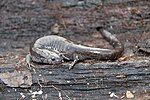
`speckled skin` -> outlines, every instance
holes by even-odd
[[[98,48],[88,47],[83,45],[79,45],[72,42],[62,37],[54,35],[46,36],[40,38],[36,40],[32,47],[31,48],[31,57],[33,56],[37,57],[33,54],[33,50],[35,54],[38,51],[34,50],[36,48],[50,51],[51,52],[56,53],[58,59],[58,57],[60,57],[58,61],[62,61],[62,59],[69,60],[83,60],[87,59],[104,60],[112,60],[116,59],[122,55],[123,50],[124,50],[122,45],[118,39],[113,35],[109,32],[105,30],[100,29],[99,31],[100,31],[102,35],[114,48],[115,49],[106,49]],[[40,57],[37,58],[39,59],[44,55],[40,53],[39,53],[37,54],[40,54]],[[50,59],[51,57],[51,55],[50,54],[48,58],[47,56],[47,59]],[[50,63],[48,64],[52,63],[50,61],[48,62],[43,62],[45,63]],[[46,60],[46,56],[44,57]],[[37,62],[36,60],[33,61]],[[54,57],[56,56],[54,55],[53,55]],[[48,51],[44,51],[46,52]],[[55,63],[55,60],[54,61]]]

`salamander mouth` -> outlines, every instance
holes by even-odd
[[[48,61],[48,64],[53,64],[51,65],[56,64],[60,64],[64,61],[61,60],[58,60],[52,61],[50,58]]]

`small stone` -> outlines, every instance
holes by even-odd
[[[19,94],[21,95],[24,100],[25,96],[23,93],[22,93]]]
[[[119,98],[116,94],[112,92],[113,93],[109,92],[111,98],[114,97]]]
[[[122,74],[118,75],[117,74],[116,78],[125,78],[126,76]]]
[[[72,81],[67,81],[67,83],[70,83]]]
[[[59,29],[60,27],[56,22],[51,28],[51,30],[53,33],[58,34],[59,33]]]
[[[52,74],[52,71],[50,71],[49,74]]]
[[[126,97],[129,98],[134,98],[134,96],[132,92],[131,91],[127,91],[126,93]]]

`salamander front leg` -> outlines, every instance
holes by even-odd
[[[79,61],[79,59],[78,55],[75,55],[74,57],[74,61],[70,64],[69,69],[69,70],[73,68],[75,64]]]
[[[27,56],[26,54],[25,62],[27,63],[28,67],[26,67],[30,70],[34,69],[32,70],[35,72],[36,72],[34,68],[37,68],[32,64],[30,63],[32,62],[31,55],[29,53]]]
[[[31,62],[31,55],[29,54],[27,55],[26,56],[25,60],[28,66],[28,69],[32,70],[31,69],[31,65],[32,67]]]

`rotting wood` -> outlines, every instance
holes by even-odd
[[[150,89],[149,85],[150,81],[150,61],[147,57],[147,59],[133,61],[115,62],[106,62],[98,63],[91,65],[89,63],[89,65],[82,63],[77,64],[72,70],[68,70],[68,63],[65,64],[58,67],[59,66],[57,66],[50,68],[52,66],[46,65],[44,68],[43,66],[36,69],[36,73],[32,71],[33,83],[34,83],[32,87],[35,86],[37,87],[38,83],[42,85],[42,90],[44,90],[45,91],[43,95],[48,92],[50,96],[51,94],[49,90],[46,89],[53,89],[53,86],[56,86],[59,90],[60,92],[65,91],[70,98],[75,95],[68,94],[69,91],[80,92],[82,91],[84,95],[88,90],[91,96],[90,92],[94,91],[93,92],[95,95],[98,91],[102,97],[103,98],[108,98],[109,96],[109,92],[114,92],[121,95],[126,91],[129,90],[134,90],[136,94],[137,93],[147,91],[149,91]],[[4,68],[0,68],[1,72],[2,72],[6,70],[8,71],[8,69]],[[22,92],[27,95],[27,98],[29,95],[24,90],[20,90],[25,92]],[[58,94],[51,97],[53,98],[57,98]],[[63,99],[65,97],[66,99],[66,95],[62,94]],[[14,69],[10,68],[9,70],[11,71]],[[119,75],[121,76],[122,75],[124,77],[118,77]],[[81,97],[76,97],[79,98]]]
[[[149,38],[149,26],[150,18],[149,10],[150,12],[149,6],[150,4],[148,0],[105,0],[102,6],[100,3],[96,4],[95,1],[101,1],[99,0],[86,0],[90,2],[83,7],[82,5],[69,8],[62,8],[63,4],[67,3],[64,1],[74,1],[78,2],[78,0],[46,0],[36,1],[14,0],[1,0],[0,3],[1,10],[0,21],[0,49],[2,57],[0,60],[3,59],[3,53],[7,51],[13,52],[13,54],[25,54],[28,52],[27,49],[29,45],[29,42],[38,37],[49,34],[50,27],[57,23],[61,26],[59,35],[74,38],[75,40],[79,40],[84,41],[78,36],[84,36],[84,38],[90,36],[87,40],[89,41],[93,32],[93,28],[104,24],[108,26],[113,28],[114,33],[121,36],[125,34],[125,37],[119,39],[124,41],[128,40],[130,43],[132,39],[128,37],[129,34],[136,38],[137,42]],[[129,62],[119,65],[115,62],[103,63],[97,63],[92,65],[88,65],[84,63],[77,64],[73,70],[69,71],[67,64],[60,67],[55,66],[51,68],[52,66],[47,65],[47,67],[40,68],[41,66],[40,64],[38,69],[36,69],[37,73],[32,72],[34,83],[31,88],[26,89],[20,88],[16,88],[6,87],[1,80],[0,83],[0,99],[14,100],[18,99],[22,99],[22,92],[25,97],[28,100],[32,98],[32,95],[29,90],[35,91],[39,92],[41,88],[38,84],[41,82],[43,94],[36,97],[38,99],[46,98],[56,100],[60,99],[59,96],[63,99],[100,99],[104,100],[111,99],[116,99],[116,97],[110,97],[110,94],[114,94],[121,98],[126,99],[125,94],[127,91],[131,91],[134,95],[134,99],[148,100],[150,97],[150,72],[150,67],[149,60],[144,60],[143,57],[136,62]],[[6,63],[10,63],[4,67],[0,67],[0,72],[13,72],[14,70],[13,66],[9,60],[13,57],[9,57],[3,60],[5,64]],[[16,47],[20,47],[17,43],[21,44],[21,48],[26,47],[23,52]],[[138,34],[143,34],[139,39],[134,36]],[[62,26],[64,22],[67,28],[65,31]],[[61,18],[55,15],[59,15],[63,17],[63,22]],[[46,79],[41,78],[46,76]],[[93,1],[95,3],[92,6]],[[144,34],[146,31],[147,35]]]

